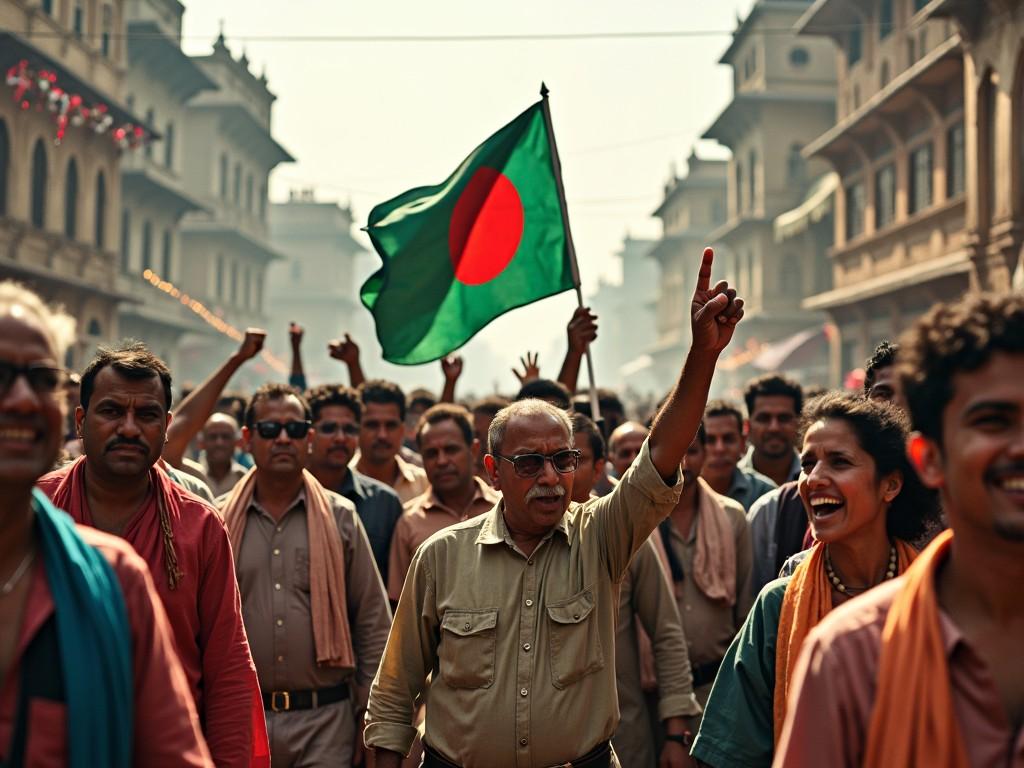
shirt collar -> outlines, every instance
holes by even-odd
[[[478,477],[474,477],[474,494],[470,502],[469,508],[480,501],[484,501],[493,506],[500,499],[500,495]],[[436,507],[449,512],[454,512],[438,498],[432,486],[431,487],[422,506],[423,510],[429,510]]]
[[[734,468],[730,485],[727,494],[728,496],[732,496],[736,493],[747,493],[751,488],[751,481],[749,476],[738,466]]]
[[[282,518],[296,508],[305,505],[306,501],[305,489],[304,484],[299,490],[295,497],[289,504]],[[247,512],[255,511],[261,514],[270,514],[259,504],[254,491]]]
[[[504,520],[504,502],[501,498],[490,511],[486,513],[476,539],[476,544],[493,544],[508,543],[510,547],[514,545]],[[562,517],[551,532],[545,538],[549,536],[555,531],[560,531],[568,540],[570,536],[568,518],[578,506],[573,504]]]
[[[791,463],[787,480],[791,481],[798,479],[802,469],[802,467],[799,453],[793,449]],[[739,469],[747,471],[756,471],[753,462],[753,454],[754,450],[753,445],[749,445],[745,455],[741,459],[737,465]]]

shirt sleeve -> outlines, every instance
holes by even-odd
[[[734,626],[739,627],[744,623],[753,603],[752,577],[753,557],[750,527],[745,516],[738,510],[733,522],[735,529],[736,587],[736,602],[734,608]]]
[[[621,479],[611,494],[586,502],[584,512],[588,509],[592,512],[597,531],[607,562],[609,573],[614,582],[620,581],[635,553],[658,525],[671,511],[678,501],[682,485],[681,474],[678,469],[673,484],[666,484],[653,464],[650,455],[649,441],[645,440],[637,458]]]
[[[130,624],[133,651],[134,695],[134,764],[157,768],[187,766],[214,766],[201,730],[198,716],[188,682],[177,655],[168,620],[145,563],[133,553],[131,557],[122,556],[116,567]]]
[[[685,635],[674,596],[663,570],[654,544],[649,539],[638,551],[629,569],[633,582],[633,609],[651,640],[658,683],[658,720],[674,717],[700,715],[701,709],[693,693],[692,676]]]
[[[779,580],[766,587],[759,595],[749,615],[725,655],[705,709],[705,713],[692,750],[693,756],[703,763],[716,768],[763,768],[771,763],[774,738],[773,706],[776,642],[781,604],[788,580]]]
[[[434,578],[427,561],[429,549],[421,547],[413,557],[406,583],[396,610],[394,622],[375,678],[370,691],[364,738],[367,747],[382,748],[408,756],[416,733],[414,721],[416,699],[424,689],[427,675],[432,670],[437,654],[439,623],[435,599]]]
[[[218,517],[211,515],[206,520],[202,574],[198,597],[200,629],[199,644],[202,656],[203,714],[204,730],[217,767],[230,766],[249,767],[252,752],[254,691],[260,690],[243,623],[240,599],[232,554],[226,530]]]
[[[777,552],[777,544],[775,533],[779,507],[779,490],[769,493],[754,502],[747,516],[750,527],[753,560],[752,573],[752,591],[759,591],[766,584],[776,578],[774,566]]]

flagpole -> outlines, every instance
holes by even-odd
[[[546,85],[542,82],[540,94],[542,98],[542,110],[547,133],[553,173],[556,183],[566,240],[566,246],[570,261],[574,285],[579,307],[584,307],[579,268],[570,226],[568,210],[562,177],[561,168],[548,101],[549,91]],[[589,395],[592,419],[599,424],[601,417],[590,345],[588,344],[585,352],[589,384]]]

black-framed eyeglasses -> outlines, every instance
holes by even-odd
[[[556,472],[563,474],[575,472],[579,465],[581,453],[578,449],[564,449],[551,454],[532,453],[509,456],[496,453],[492,454],[497,458],[509,461],[513,466],[514,471],[519,477],[528,478],[537,476],[542,472],[546,461],[550,461]]]
[[[64,369],[50,365],[42,364],[17,365],[7,361],[0,361],[0,396],[6,395],[18,376],[24,376],[32,390],[37,394],[53,394],[67,379],[67,373]]]
[[[255,423],[255,430],[260,437],[266,439],[276,439],[280,434],[283,428],[289,438],[295,440],[305,437],[308,433],[312,423],[308,421],[302,421],[294,420],[283,423],[272,421],[259,421]]]
[[[318,434],[325,436],[335,435],[339,430],[347,437],[358,437],[360,433],[360,427],[358,424],[349,422],[344,424],[334,421],[323,421],[315,424],[314,428]]]

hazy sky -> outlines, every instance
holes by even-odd
[[[716,63],[729,43],[737,13],[746,14],[752,0],[519,0],[503,3],[460,0],[370,2],[194,0],[186,3],[183,46],[190,54],[208,53],[222,19],[229,46],[236,58],[244,47],[255,71],[266,70],[271,90],[278,96],[273,115],[274,137],[298,159],[280,167],[271,176],[271,199],[285,200],[291,187],[314,186],[319,199],[352,203],[357,223],[363,224],[371,206],[409,188],[442,181],[477,144],[537,99],[541,80],[547,81],[585,293],[595,290],[599,278],[619,279],[615,255],[624,235],[657,237],[660,223],[652,218],[673,161],[681,171],[691,148],[731,97],[730,68]],[[541,350],[542,373],[554,377],[564,350],[564,328],[576,301],[569,292],[509,314],[489,326],[463,349],[468,387],[480,392],[497,379],[505,390],[515,385],[508,367],[522,349]],[[367,43],[245,39],[313,35],[452,35],[656,31],[704,30],[718,34],[671,38],[559,41]],[[367,373],[394,376],[402,380],[437,378],[435,372],[387,366]],[[721,149],[712,144],[706,150],[721,157]]]

